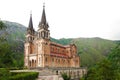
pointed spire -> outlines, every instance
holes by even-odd
[[[28,28],[33,29],[33,25],[32,18],[32,11],[30,14],[30,18]]]
[[[45,9],[45,2],[43,5],[43,10],[41,20],[40,24],[46,24],[46,20]]]
[[[27,29],[27,33],[30,34],[34,35],[35,30],[34,30],[33,26],[32,17],[32,13],[30,13],[30,17],[29,24]]]

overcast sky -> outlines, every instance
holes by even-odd
[[[43,4],[45,1],[45,8],[47,20],[49,24],[50,28],[51,37],[58,38],[56,39],[63,38],[69,38],[88,37],[99,37],[112,40],[120,40],[120,0],[0,0],[0,17],[2,20],[6,20],[14,22],[17,22],[26,26],[28,26],[29,19],[30,15],[30,11],[32,11],[33,21],[34,27],[37,31],[39,22],[41,19],[41,17],[43,8]]]

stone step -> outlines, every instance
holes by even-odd
[[[59,80],[59,79],[58,75],[49,75],[45,76],[39,76],[37,80]]]
[[[39,74],[39,76],[41,76],[44,75],[42,76],[49,75],[53,75],[53,73],[49,71],[40,71]]]

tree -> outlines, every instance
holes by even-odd
[[[17,46],[18,44],[14,42],[15,43],[9,43],[9,40],[6,38],[10,35],[6,34],[7,33],[6,29],[7,29],[6,25],[0,20],[0,67],[23,67],[24,60],[23,62],[24,59],[22,58],[24,58],[22,52],[19,52],[15,51],[19,49],[17,47],[19,46]]]
[[[64,80],[70,80],[71,78],[70,74],[69,77],[66,73],[62,73],[62,76]]]
[[[10,73],[8,69],[2,68],[0,68],[0,80],[9,80]]]
[[[5,31],[7,27],[6,26],[0,19],[0,30],[4,31],[5,32],[0,32],[0,41],[5,41],[6,33]]]
[[[85,80],[97,80],[98,76],[96,75],[98,75],[95,67],[93,67],[89,69],[86,76],[85,75]]]
[[[112,51],[109,56],[108,58],[112,63],[112,67],[113,65],[114,69],[116,69],[120,71],[120,44],[118,44]]]
[[[114,76],[115,76],[112,70],[111,62],[109,60],[105,59],[103,60],[95,65],[95,66],[89,69],[86,77],[85,80],[114,80]]]
[[[109,58],[105,59],[102,61],[96,64],[96,65],[89,69],[87,74],[85,78],[85,80],[120,80],[120,44],[118,44],[111,52],[108,57]]]
[[[108,59],[112,64],[112,69],[114,72],[116,76],[115,75],[116,80],[120,80],[120,42],[111,52],[109,56],[108,55]]]
[[[0,30],[4,28],[6,28],[6,26],[0,19]]]
[[[10,46],[5,39],[5,35],[1,35],[3,36],[0,35],[0,69],[2,67],[11,67],[13,63],[13,59],[11,55],[12,53],[12,49],[11,51]],[[6,27],[4,23],[0,20],[0,30],[2,30],[6,29]]]
[[[12,52],[9,45],[7,43],[3,42],[4,43],[0,44],[0,65],[1,69],[3,67],[12,67],[13,61],[13,59],[11,55],[12,55]]]

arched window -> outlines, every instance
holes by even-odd
[[[39,65],[40,63],[40,57],[39,59]]]
[[[44,38],[44,34],[45,35],[43,30],[41,33],[41,37]]]
[[[36,67],[36,60],[34,60],[34,67]]]
[[[42,37],[44,37],[44,32],[42,32]]]
[[[31,61],[29,61],[29,65],[31,68]]]
[[[42,34],[39,33],[38,37],[42,37],[40,35]]]
[[[34,67],[34,60],[32,60],[31,68],[32,67]]]
[[[48,37],[48,32],[46,32],[46,37]]]
[[[54,47],[52,47],[52,52],[54,52]]]
[[[58,75],[58,71],[56,71],[56,75]]]
[[[43,34],[44,32],[44,36],[42,37],[46,37],[46,32],[44,30]]]
[[[52,62],[54,62],[54,58],[52,58]]]
[[[45,62],[47,62],[47,56],[45,59]]]
[[[60,50],[58,48],[58,53],[60,53]]]
[[[58,59],[58,63],[60,63],[60,59]]]

